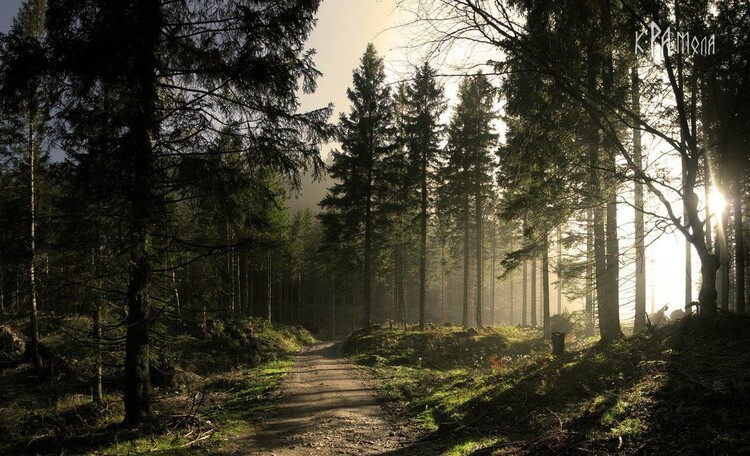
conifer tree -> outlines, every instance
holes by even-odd
[[[325,212],[322,219],[327,231],[340,240],[361,244],[363,279],[363,325],[368,326],[372,325],[371,308],[373,271],[374,224],[378,201],[376,190],[376,179],[382,159],[393,149],[393,138],[391,90],[386,83],[383,61],[378,55],[374,45],[369,44],[360,62],[360,66],[353,72],[353,86],[346,91],[351,104],[350,113],[341,115],[339,126],[342,151],[334,151],[330,174],[337,181],[321,204]]]
[[[3,123],[4,142],[10,155],[16,155],[23,164],[19,169],[23,169],[26,205],[25,218],[27,224],[24,242],[29,321],[29,354],[35,368],[40,371],[43,362],[39,350],[38,306],[37,302],[38,292],[36,265],[37,253],[37,177],[47,116],[44,81],[47,73],[45,45],[45,26],[46,0],[27,0],[22,4],[19,12],[14,20],[9,34],[3,41],[1,61],[0,104],[8,117]]]
[[[442,127],[439,119],[447,107],[443,97],[443,89],[436,80],[436,72],[426,61],[421,67],[417,68],[412,82],[407,89],[407,104],[405,133],[412,163],[416,171],[419,195],[419,309],[419,321],[420,329],[424,330],[426,309],[427,267],[427,234],[429,214],[428,210],[430,199],[429,193],[432,181],[431,174],[436,165],[439,152],[439,145],[442,135]]]
[[[483,211],[485,204],[485,197],[492,183],[493,148],[498,140],[492,124],[496,116],[494,104],[496,99],[497,92],[485,75],[479,74],[467,77],[461,81],[458,93],[458,102],[448,127],[448,144],[445,154],[445,164],[441,170],[443,186],[441,191],[445,193],[460,217],[460,221],[463,231],[464,282],[463,315],[463,326],[469,326],[469,271],[471,214],[471,204],[473,203],[473,225],[475,236],[476,283],[475,317],[477,326],[482,327],[482,283]]]

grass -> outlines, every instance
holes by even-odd
[[[92,404],[90,392],[91,349],[69,336],[86,330],[90,323],[84,318],[67,318],[43,322],[42,343],[53,353],[65,361],[64,368],[41,382],[26,363],[0,373],[0,454],[61,454],[99,454],[103,455],[150,454],[190,455],[219,450],[224,442],[235,436],[247,434],[272,405],[282,379],[291,367],[291,355],[315,340],[308,332],[300,328],[270,326],[259,320],[238,320],[228,324],[214,323],[207,334],[182,328],[162,331],[162,339],[168,341],[169,350],[163,349],[156,353],[156,358],[174,367],[174,376],[169,385],[154,386],[154,421],[139,429],[128,429],[121,426],[123,415],[118,363],[122,353],[117,351],[105,353],[105,362],[112,367],[105,368],[105,395],[103,405]],[[22,327],[24,321],[17,321],[14,326]]]
[[[582,338],[569,341],[570,351],[559,357],[552,357],[539,331],[514,328],[490,328],[474,334],[455,327],[442,327],[426,332],[378,330],[355,333],[345,344],[346,352],[381,379],[382,395],[388,406],[427,434],[425,442],[434,446],[433,454],[461,455],[476,454],[556,454],[567,453],[628,454],[734,454],[750,451],[750,349],[750,322],[746,318],[723,316],[715,321],[688,320],[606,346],[592,345],[590,339]]]

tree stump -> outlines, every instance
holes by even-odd
[[[551,332],[552,348],[552,353],[555,357],[563,354],[565,350],[565,337],[566,333],[562,332]]]

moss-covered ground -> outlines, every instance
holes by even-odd
[[[105,351],[104,399],[101,405],[94,404],[91,398],[92,348],[76,338],[91,325],[83,318],[46,318],[42,325],[42,339],[45,349],[61,360],[57,371],[48,372],[40,379],[27,363],[0,372],[0,454],[97,454],[101,455],[144,454],[188,455],[219,451],[223,443],[232,436],[248,433],[271,406],[283,377],[290,367],[292,355],[314,339],[306,330],[294,327],[275,327],[258,320],[237,320],[230,323],[213,323],[207,332],[177,327],[159,330],[162,347],[155,354],[157,364],[169,366],[169,380],[156,379],[154,390],[154,420],[142,428],[131,429],[121,426],[123,416],[120,357],[122,353],[116,350]],[[17,321],[5,324],[20,330],[25,322]]]
[[[608,345],[597,344],[590,338],[567,337],[568,351],[560,357],[551,357],[549,346],[538,330],[502,327],[466,331],[457,327],[438,327],[426,331],[368,330],[355,333],[344,343],[345,352],[380,378],[384,404],[424,432],[423,439],[413,445],[413,454],[479,455],[498,454],[750,454],[750,321],[744,317],[722,316],[713,322],[692,318]]]

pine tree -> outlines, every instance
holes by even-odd
[[[4,40],[0,60],[2,64],[2,81],[0,89],[1,104],[5,113],[11,115],[4,125],[8,147],[24,157],[26,197],[26,214],[27,226],[25,238],[25,252],[26,278],[28,286],[29,340],[29,354],[35,369],[40,370],[43,364],[39,351],[38,305],[37,303],[38,291],[36,265],[37,257],[37,177],[48,108],[45,104],[44,81],[47,72],[45,46],[45,22],[46,0],[28,0],[22,4],[19,12],[14,20],[9,34]]]
[[[448,143],[445,164],[442,170],[444,183],[442,191],[449,195],[460,216],[460,221],[463,228],[464,252],[464,305],[463,322],[464,326],[469,326],[469,293],[468,288],[470,244],[471,210],[470,206],[473,201],[476,272],[475,316],[477,326],[482,327],[482,282],[483,212],[485,204],[485,197],[492,183],[491,169],[493,165],[492,152],[497,140],[493,127],[493,121],[496,117],[494,105],[498,93],[484,74],[479,74],[464,78],[459,86],[458,101],[448,128]]]
[[[175,234],[171,224],[172,208],[192,182],[176,178],[180,165],[208,150],[220,133],[217,123],[239,128],[242,147],[231,152],[244,157],[254,170],[273,170],[296,185],[299,171],[306,166],[320,168],[319,141],[329,139],[331,130],[326,123],[331,108],[298,114],[297,90],[313,91],[318,73],[304,47],[320,1],[295,0],[218,3],[211,1],[157,3],[144,0],[122,0],[101,9],[95,0],[50,0],[47,17],[48,31],[56,76],[68,82],[60,95],[59,128],[68,132],[70,154],[86,155],[88,127],[97,120],[106,122],[116,136],[109,147],[87,162],[98,171],[90,174],[101,187],[112,191],[113,217],[121,217],[121,233],[116,246],[128,268],[125,293],[128,305],[124,384],[125,422],[137,426],[151,417],[151,391],[149,365],[154,300],[149,291],[155,269],[164,269],[169,262],[168,247]]]
[[[321,204],[325,212],[321,219],[328,233],[340,240],[357,241],[362,237],[363,297],[363,324],[369,327],[372,323],[371,310],[375,210],[377,209],[376,178],[382,160],[393,148],[393,138],[391,90],[386,83],[383,59],[378,56],[374,45],[369,44],[353,76],[353,86],[346,91],[351,104],[350,114],[341,114],[339,125],[342,150],[334,152],[330,175],[337,181]]]

